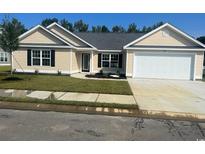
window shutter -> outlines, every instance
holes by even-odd
[[[28,49],[27,52],[27,65],[30,66],[31,66],[31,49]]]
[[[102,53],[98,54],[98,66],[100,69],[101,65],[101,54]]]
[[[51,50],[51,67],[55,67],[55,50]]]
[[[123,56],[123,54],[119,54],[119,68],[122,68]]]

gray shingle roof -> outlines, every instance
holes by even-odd
[[[101,33],[83,32],[74,32],[74,34],[75,34],[87,42],[91,44],[97,48],[97,49],[102,50],[120,50],[124,47],[123,46],[127,44],[144,35],[144,33]]]

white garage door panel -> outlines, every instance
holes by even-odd
[[[171,79],[192,79],[193,77],[193,59],[194,61],[193,55],[187,54],[171,54],[166,53],[154,54],[146,53],[139,54],[141,53],[137,53],[135,54],[134,71],[134,77],[148,78],[152,78]]]

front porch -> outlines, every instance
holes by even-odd
[[[111,74],[120,75],[125,74],[125,62],[126,58],[125,53],[119,52],[107,52],[91,51],[87,50],[89,51],[72,51],[71,64],[71,72],[70,74],[80,73],[93,74],[97,73],[106,74]],[[81,76],[83,75],[85,74],[81,74]]]
[[[72,51],[72,53],[70,59],[71,60],[70,63],[71,69],[70,67],[71,73],[69,74],[84,73],[94,73],[93,68],[93,61],[94,51]]]

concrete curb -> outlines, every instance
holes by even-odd
[[[45,111],[50,111],[63,112],[80,113],[95,114],[99,114],[117,116],[134,116],[136,117],[138,115],[139,111],[138,109],[121,109],[117,108],[101,107],[90,107],[84,106],[66,105],[48,104],[29,103],[14,102],[10,102],[0,101],[0,108],[3,109],[11,109],[26,110]]]
[[[194,121],[205,122],[205,114],[198,114],[178,112],[163,111],[151,110],[140,110],[139,113],[141,116],[149,118],[159,118],[168,119],[183,120]]]
[[[117,116],[122,116],[147,118],[162,119],[179,120],[203,122],[205,122],[205,115],[203,114],[198,114],[184,113],[157,111],[152,110],[146,111],[148,110],[128,109],[111,108],[107,107],[91,107],[83,106],[67,105],[47,104],[32,103],[12,102],[0,101],[0,109],[10,109],[25,110],[44,111],[65,112],[75,113],[96,114],[104,115]]]

